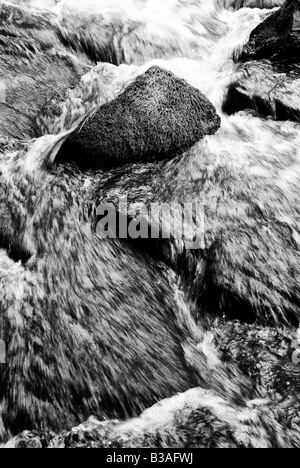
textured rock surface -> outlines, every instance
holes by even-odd
[[[69,159],[75,162],[82,168],[107,169],[131,162],[147,161],[155,159],[168,159],[182,153],[192,146],[204,136],[213,134],[220,128],[220,120],[213,106],[202,93],[171,73],[158,67],[152,67],[141,75],[119,96],[114,100],[103,106],[72,134],[63,146],[57,158],[58,163]]]
[[[281,6],[285,3],[285,0],[217,0],[218,4],[224,6],[229,9],[237,10],[241,8],[272,8],[276,7]]]
[[[287,0],[283,6],[278,11],[271,15],[252,32],[250,38],[249,42],[246,46],[240,58],[243,62],[253,60],[268,59],[274,62],[299,62],[300,52],[300,0]]]
[[[229,114],[233,114],[242,110],[249,109],[253,109],[259,115],[264,117],[270,116],[277,120],[285,120],[300,121],[300,68],[293,67],[293,70],[276,67],[267,61],[247,62],[237,73],[237,80],[230,85],[223,107],[224,111]]]
[[[300,364],[298,361],[300,346],[300,341],[295,332],[289,328],[283,326],[275,328],[258,326],[259,324],[249,325],[238,322],[217,322],[212,330],[218,349],[221,354],[222,359],[226,362],[236,362],[243,373],[252,379],[258,389],[262,390],[266,396],[274,401],[293,401],[293,399],[299,399],[300,395],[299,389],[300,383]],[[294,351],[298,352],[293,357]]]

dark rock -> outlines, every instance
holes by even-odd
[[[80,168],[91,168],[106,169],[131,162],[147,161],[155,159],[168,159],[182,153],[192,146],[204,136],[214,134],[220,126],[220,119],[214,107],[202,93],[170,72],[158,67],[153,67],[137,78],[123,93],[111,102],[100,107],[98,111],[72,134],[63,146],[57,158],[58,163],[68,160],[76,162]]]
[[[287,120],[300,121],[300,96],[299,92],[300,76],[299,60],[300,54],[300,0],[287,0],[283,6],[278,11],[271,15],[252,32],[250,38],[241,55],[240,60],[247,63],[238,70],[238,79],[230,85],[223,107],[224,112],[231,114],[247,109],[252,109],[260,116],[270,116],[278,120]]]
[[[217,0],[218,5],[222,6],[228,9],[237,10],[243,8],[259,8],[270,9],[276,7],[281,6],[284,4],[285,0]]]
[[[214,338],[223,360],[227,362],[232,361],[237,363],[242,372],[253,380],[257,388],[261,388],[268,397],[275,401],[276,399],[287,400],[294,397],[299,398],[300,372],[300,363],[298,363],[300,352],[300,340],[296,338],[296,333],[288,327],[273,327],[261,326],[257,324],[249,325],[238,322],[229,322],[221,321],[213,326],[212,331]]]
[[[226,98],[223,105],[223,111],[230,115],[242,110],[251,109],[255,111],[258,115],[265,117],[270,116],[277,120],[285,120],[300,121],[300,69],[295,67],[290,71],[283,71],[273,66],[269,61],[247,62],[239,71],[239,78],[230,85]]]
[[[240,59],[244,62],[252,60],[268,59],[274,62],[299,62],[300,54],[300,0],[287,0],[280,10],[271,15],[252,32],[248,43],[242,53]]]

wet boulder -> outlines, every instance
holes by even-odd
[[[212,332],[214,336],[214,341],[222,358],[228,362],[234,361],[245,375],[252,378],[256,386],[262,388],[265,395],[271,398],[279,398],[282,400],[289,400],[293,398],[299,399],[300,367],[299,365],[300,347],[299,335],[292,329],[283,325],[276,327],[262,326],[257,323],[251,324],[246,324],[239,321],[220,321],[215,323]],[[299,420],[300,418],[298,404],[289,410],[295,412],[294,416]]]
[[[265,117],[269,116],[277,120],[283,121],[290,120],[300,122],[300,68],[294,66],[292,70],[285,71],[281,68],[275,67],[268,61],[253,61],[245,64],[239,71],[238,78],[230,86],[223,107],[224,112],[231,115],[243,110],[250,109],[254,110],[259,115]]]
[[[58,163],[70,160],[76,162],[80,168],[108,169],[132,162],[142,162],[158,159],[168,159],[183,153],[206,135],[214,134],[220,128],[220,119],[214,107],[210,102],[201,92],[170,72],[154,65],[127,87],[123,93],[109,103],[104,105],[82,125],[74,131],[62,147],[57,159]]]
[[[287,0],[283,6],[279,10],[272,14],[263,22],[255,28],[251,34],[249,42],[244,49],[240,58],[244,62],[252,60],[268,59],[274,62],[295,63],[299,62],[300,52],[300,0]]]
[[[237,10],[243,8],[259,8],[270,9],[276,7],[281,6],[284,4],[285,0],[218,0],[218,5],[219,5],[231,10]]]

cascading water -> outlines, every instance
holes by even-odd
[[[27,8],[47,8],[51,13],[51,22],[72,60],[84,60],[89,69],[75,88],[50,100],[37,121],[37,139],[29,142],[6,141],[1,159],[0,215],[2,247],[0,254],[0,326],[10,360],[0,377],[0,434],[4,439],[24,429],[70,428],[93,414],[100,418],[118,418],[138,417],[142,411],[161,400],[159,405],[149,409],[138,419],[129,420],[111,429],[113,441],[127,436],[140,441],[149,434],[153,437],[176,419],[178,410],[195,411],[200,405],[232,431],[220,444],[260,447],[298,445],[298,428],[284,426],[276,412],[283,409],[245,376],[235,364],[221,362],[210,328],[215,317],[236,318],[251,324],[258,317],[262,323],[290,319],[296,324],[299,307],[297,274],[300,239],[299,227],[300,129],[298,123],[261,117],[248,109],[229,116],[222,111],[229,86],[240,78],[242,71],[236,60],[254,28],[270,14],[270,10],[245,8],[235,11],[225,9],[226,2],[202,0],[145,0],[120,2],[63,0],[46,2],[23,1]],[[128,166],[119,176],[115,172],[80,172],[71,165],[56,167],[55,158],[60,146],[70,131],[103,104],[112,100],[152,64],[168,69],[202,91],[215,106],[222,119],[221,129],[213,136],[207,136],[180,160]],[[186,279],[179,267],[183,253],[179,245],[173,246],[172,257],[161,254],[158,261],[143,246],[115,241],[101,242],[90,229],[92,208],[97,198],[117,196],[125,191],[138,192],[137,203],[144,199],[146,185],[152,185],[151,201],[186,201],[200,197],[206,208],[206,251],[198,257],[187,258],[195,274]],[[179,443],[175,434],[168,433],[169,438]],[[216,305],[215,293],[221,301]]]

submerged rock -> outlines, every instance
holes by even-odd
[[[240,58],[244,62],[252,60],[268,59],[274,62],[299,62],[300,52],[300,0],[287,0],[280,10],[271,15],[252,32],[248,43],[244,49]]]
[[[38,135],[36,124],[36,119],[41,112],[48,99],[53,95],[58,95],[66,89],[78,83],[81,76],[88,68],[69,54],[62,46],[51,23],[51,13],[35,12],[1,1],[0,18],[1,29],[0,35],[0,137],[24,138],[31,138]]]
[[[186,250],[184,237],[163,239],[161,229],[159,239],[141,239],[138,244],[156,258],[163,259],[181,275],[188,299],[194,302],[202,323],[205,313],[212,318],[216,315],[239,319],[246,322],[274,323],[280,321],[298,323],[299,315],[300,292],[298,279],[300,274],[299,249],[299,179],[300,167],[294,145],[298,134],[298,126],[290,121],[284,123],[258,119],[250,113],[239,114],[225,119],[221,130],[213,137],[201,141],[180,158],[167,162],[132,165],[100,175],[91,200],[96,206],[100,203],[111,203],[118,210],[123,210],[118,200],[127,196],[127,215],[131,220],[144,211],[143,205],[151,208],[151,204],[165,205],[171,209],[174,203],[183,210],[185,203],[197,203],[203,206],[204,226],[203,239],[200,232],[200,246],[194,250]],[[179,215],[176,219],[176,226],[182,227],[182,219]],[[151,227],[157,222],[151,215],[149,222]],[[194,236],[196,226],[191,223]],[[201,230],[201,212],[198,225]]]
[[[0,439],[8,433],[15,434],[25,429],[46,429],[59,430],[70,428],[94,414],[98,417],[123,417],[137,414],[160,399],[188,389],[197,383],[197,377],[185,359],[183,345],[190,333],[176,314],[179,310],[174,298],[175,294],[161,268],[146,256],[130,246],[115,240],[102,241],[93,234],[84,214],[84,180],[67,173],[49,175],[42,184],[30,177],[25,179],[23,174],[2,176],[0,186],[0,212],[7,209],[12,215],[4,220],[9,226],[0,225],[0,241],[4,227],[27,239],[32,249],[32,257],[23,265],[9,257],[0,258],[1,307],[0,322],[1,338],[6,344],[6,362],[0,374],[0,384],[2,403],[0,411]],[[29,235],[27,221],[34,226]]]
[[[285,417],[284,413],[288,413],[288,408],[264,398],[259,398],[238,404],[223,397],[213,391],[200,388],[194,388],[184,393],[162,401],[148,409],[135,419],[124,421],[100,421],[93,417],[79,426],[59,434],[31,432],[26,431],[8,442],[5,448],[110,448],[175,448],[179,449],[208,448],[290,448],[299,446],[299,434],[298,417],[291,422],[293,418]],[[299,403],[293,405],[299,409]]]
[[[209,5],[205,2],[188,2],[188,8],[186,3],[179,0],[165,3],[162,9],[159,3],[148,2],[144,3],[139,0],[128,0],[114,4],[112,9],[111,0],[86,0],[82,2],[77,0],[59,1],[56,10],[58,14],[56,23],[59,35],[66,46],[76,51],[85,53],[94,63],[101,62],[109,62],[116,65],[125,64],[140,65],[156,59],[168,59],[178,57],[198,58],[208,56],[213,45],[212,32],[214,37],[220,37],[225,31],[225,25],[215,14],[213,2]]]
[[[299,390],[300,368],[298,363],[300,354],[300,341],[295,339],[296,335],[287,327],[278,327],[274,328],[218,320],[198,346],[216,355],[211,371],[221,379],[222,371],[231,369],[231,382],[227,381],[225,395],[221,390],[221,384],[218,390],[196,388],[162,401],[145,411],[137,418],[125,421],[115,420],[99,420],[93,417],[69,431],[65,431],[58,434],[51,432],[26,431],[9,441],[4,447],[9,448],[180,448],[270,448],[299,447],[300,439],[300,422],[299,413],[300,405]],[[242,384],[237,399],[231,393],[233,381],[242,381],[237,370],[229,363],[236,363],[244,376],[244,383],[251,387],[252,398],[246,398],[242,392]],[[212,342],[217,346],[217,350],[211,346]]]
[[[154,66],[138,77],[124,92],[111,102],[104,105],[71,135],[63,146],[57,158],[58,163],[68,160],[76,162],[80,168],[88,168],[107,169],[131,162],[147,161],[155,159],[168,159],[184,152],[206,135],[214,134],[220,128],[220,118],[217,114],[215,108],[201,92],[170,72],[159,67]]]
[[[259,115],[264,117],[270,116],[277,120],[285,120],[300,121],[300,68],[294,66],[293,70],[285,71],[273,65],[267,61],[248,62],[239,70],[237,80],[230,85],[226,98],[223,105],[223,111],[231,115],[242,110],[252,109]]]

